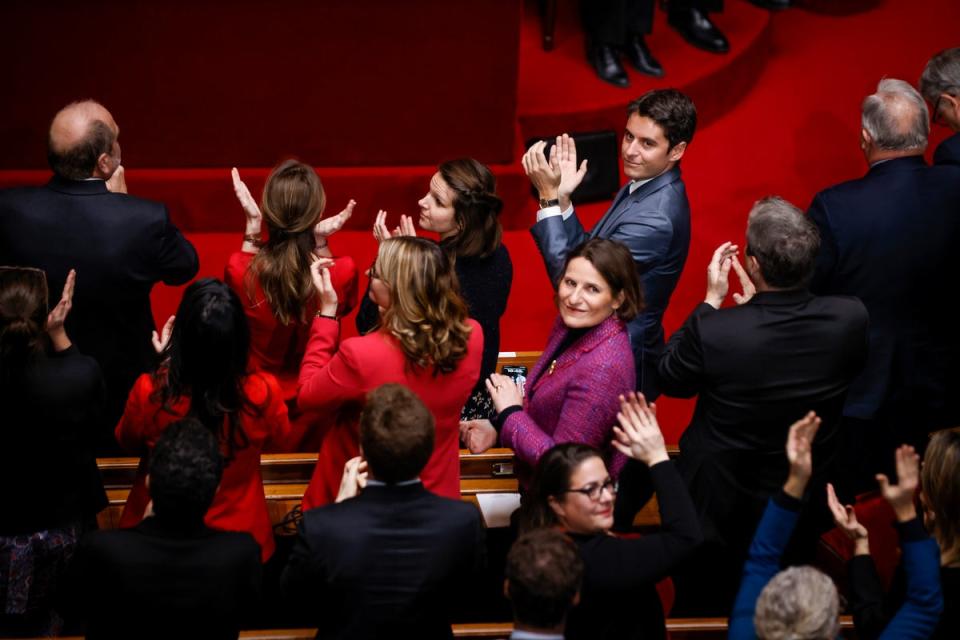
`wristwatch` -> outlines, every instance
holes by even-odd
[[[540,209],[544,209],[550,207],[559,206],[559,199],[556,198],[547,200],[547,199],[540,198],[539,201]]]

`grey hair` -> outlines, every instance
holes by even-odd
[[[928,62],[919,80],[919,90],[931,104],[935,104],[938,98],[943,94],[960,97],[960,47],[942,50],[932,57]]]
[[[927,145],[929,130],[929,116],[926,104],[918,91],[908,83],[902,80],[889,78],[879,81],[876,93],[866,97],[862,104],[862,126],[869,134],[878,149],[891,151],[923,151]]]
[[[837,637],[839,630],[839,603],[837,590],[831,579],[819,570],[809,566],[790,567],[778,573],[763,589],[757,601],[754,616],[754,626],[758,637],[762,640],[832,640]]]
[[[779,288],[795,288],[805,283],[812,274],[820,243],[819,233],[814,223],[797,207],[778,196],[769,196],[756,202],[750,212],[747,225],[747,254],[756,258],[766,284]]]

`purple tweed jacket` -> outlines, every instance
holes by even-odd
[[[506,419],[501,432],[502,445],[513,448],[518,459],[518,474],[523,485],[528,486],[532,470],[541,456],[555,444],[566,442],[582,442],[602,450],[612,477],[616,478],[626,459],[609,444],[619,408],[619,396],[636,388],[634,359],[626,325],[615,316],[611,316],[575,342],[556,358],[556,363],[551,369],[552,355],[568,331],[561,319],[557,318],[542,357],[537,361],[527,380],[523,410],[514,412]]]

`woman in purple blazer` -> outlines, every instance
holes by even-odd
[[[626,246],[616,241],[596,238],[583,243],[568,255],[563,274],[558,282],[556,300],[559,314],[543,354],[528,377],[523,391],[508,377],[494,373],[488,378],[487,385],[498,414],[494,422],[504,446],[513,448],[520,463],[518,471],[522,484],[526,486],[532,470],[543,453],[560,442],[576,442],[590,445],[602,451],[612,476],[617,476],[626,459],[610,445],[621,396],[635,389],[635,364],[626,324],[642,309],[642,293],[634,262]]]

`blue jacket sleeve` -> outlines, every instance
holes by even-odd
[[[903,562],[907,581],[906,600],[879,637],[882,640],[901,640],[929,638],[937,626],[943,607],[943,600],[940,581],[940,550],[935,541],[926,535],[914,536],[920,538],[909,540],[901,529]],[[914,528],[922,527],[917,520],[906,524],[911,525],[916,524]]]

